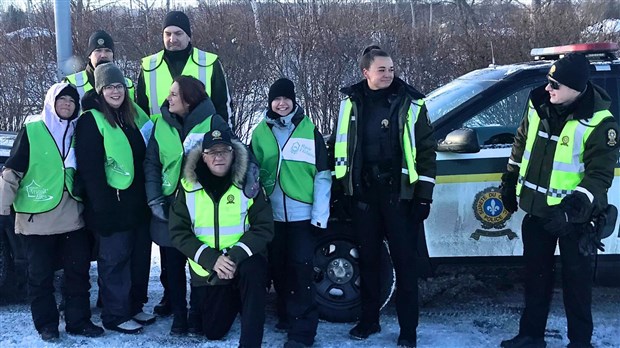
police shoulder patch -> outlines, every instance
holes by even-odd
[[[618,135],[616,129],[612,128],[609,128],[606,133],[607,135],[607,145],[610,147],[614,147],[616,146],[618,142],[617,137]]]

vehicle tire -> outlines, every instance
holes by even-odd
[[[317,275],[315,279],[316,296],[320,318],[332,322],[353,322],[358,320],[361,314],[360,279],[358,261],[358,252],[350,230],[350,223],[330,222],[329,231],[318,241],[314,259],[314,264]],[[394,290],[395,276],[387,245],[385,241],[380,258],[381,298],[382,308],[388,303]]]

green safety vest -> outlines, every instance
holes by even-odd
[[[36,120],[25,124],[30,145],[28,169],[20,182],[13,205],[16,212],[33,214],[47,212],[57,207],[61,200],[65,186],[70,195],[72,193],[75,170],[75,154],[72,147],[63,163],[59,149],[43,120]]]
[[[84,96],[85,93],[93,89],[93,87],[88,80],[87,72],[84,70],[74,74],[66,76],[65,78],[69,83],[73,84],[77,88],[80,98]],[[131,79],[125,77],[126,84],[128,91],[129,96],[132,101],[134,101],[135,96],[130,90],[134,89],[134,85]]]
[[[142,63],[143,75],[146,88],[145,90],[149,103],[150,115],[152,119],[160,118],[161,114],[160,107],[169,94],[169,89],[173,82],[173,78],[168,68],[167,64],[162,64],[163,60],[164,50],[142,59]],[[192,53],[188,58],[181,75],[187,75],[192,76],[204,83],[206,93],[211,97],[211,80],[213,72],[213,65],[219,56],[212,53],[193,48]]]
[[[356,122],[357,110],[353,113],[355,107],[349,97],[341,102],[338,120],[336,139],[334,148],[335,164],[335,173],[336,179],[341,179],[350,171],[350,159],[354,153],[354,148],[349,154],[349,127],[352,122]],[[418,175],[415,167],[416,159],[416,149],[415,124],[422,109],[424,102],[423,100],[413,100],[408,110],[403,132],[402,137],[402,146],[405,166],[401,169],[401,173],[408,176],[411,184],[418,180]]]
[[[181,182],[186,195],[186,206],[190,215],[193,231],[197,238],[207,246],[219,250],[223,250],[235,245],[249,228],[248,212],[253,203],[253,199],[247,198],[241,189],[232,184],[227,191],[221,198],[219,202],[214,202],[199,183],[193,184],[183,178]],[[208,277],[210,273],[192,259],[188,259],[191,268],[199,277]]]
[[[159,145],[159,158],[162,165],[162,191],[164,196],[168,196],[174,193],[180,178],[184,154],[186,155],[195,147],[201,145],[205,133],[209,132],[211,128],[212,115],[210,116],[192,128],[182,143],[178,131],[167,122],[161,119],[156,121],[154,133],[154,137]]]
[[[524,186],[547,195],[547,205],[558,205],[563,198],[572,193],[584,177],[585,169],[583,154],[587,140],[597,125],[607,118],[613,116],[608,110],[600,111],[593,114],[592,118],[585,120],[571,120],[567,121],[559,137],[550,135],[539,129],[540,117],[530,101],[529,106],[528,118],[529,124],[525,148],[520,168],[517,190],[517,195],[520,196],[521,191]],[[556,145],[553,162],[553,168],[547,187],[535,184],[526,180],[533,148],[538,137],[556,141]]]
[[[272,194],[277,180],[285,194],[294,199],[305,203],[312,204],[314,199],[314,178],[317,172],[316,165],[315,126],[308,117],[306,115],[297,126],[281,150],[273,133],[264,119],[253,132],[251,146],[261,168],[260,181],[268,195]]]
[[[127,189],[133,181],[134,175],[133,155],[130,144],[121,127],[114,127],[108,122],[103,113],[97,110],[93,109],[89,110],[94,118],[101,134],[103,138],[106,158],[104,166],[107,182],[112,187],[119,190]],[[153,123],[143,111],[134,103],[137,114],[135,121],[138,128],[139,128],[146,145],[153,129]]]

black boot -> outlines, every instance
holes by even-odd
[[[170,302],[165,294],[164,295],[159,303],[155,306],[153,312],[160,316],[168,316],[172,314],[172,310]]]
[[[349,331],[350,336],[353,338],[362,340],[367,338],[371,335],[380,332],[382,330],[378,322],[370,323],[359,322],[356,326]]]
[[[521,335],[517,335],[511,339],[502,341],[499,347],[506,348],[546,348],[546,343],[542,337],[537,338],[529,336]]]
[[[193,335],[201,335],[203,331],[202,328],[202,317],[200,312],[192,311],[190,308],[188,319],[188,334]]]
[[[104,329],[96,325],[89,320],[89,321],[79,327],[75,328],[66,327],[66,331],[68,334],[89,337],[98,337],[104,335]]]
[[[45,327],[40,330],[39,333],[41,337],[42,340],[48,342],[54,342],[58,340],[59,340],[59,332],[57,327],[49,326],[50,327]]]
[[[188,332],[188,323],[187,314],[185,313],[178,313],[180,314],[175,314],[174,317],[170,332],[170,335],[177,336],[182,336],[187,334]]]

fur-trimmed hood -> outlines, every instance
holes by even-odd
[[[232,139],[232,143],[234,152],[234,159],[231,168],[232,173],[231,175],[232,183],[239,188],[243,188],[246,182],[245,177],[248,170],[249,154],[247,147],[242,143],[236,139]],[[200,145],[193,148],[187,156],[183,170],[184,179],[185,178],[194,185],[200,185],[196,171],[196,168],[198,161],[202,161],[202,146]]]

